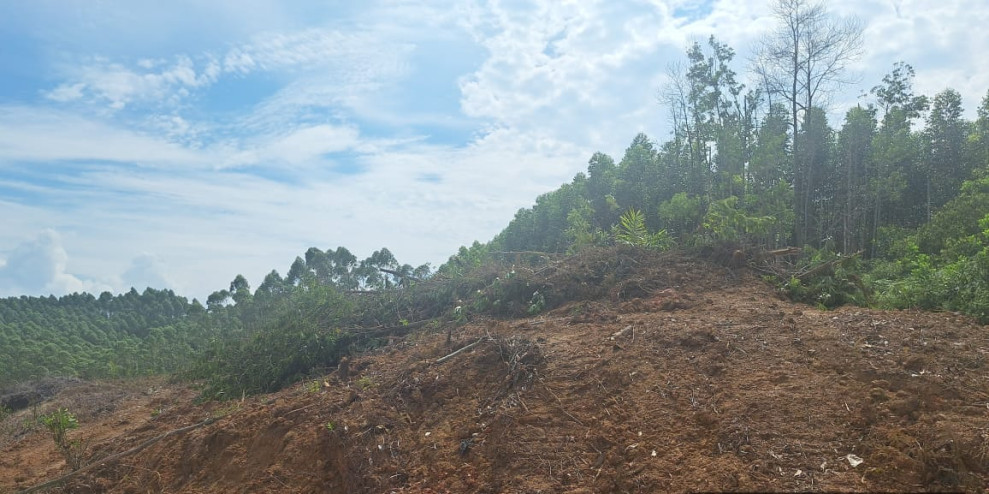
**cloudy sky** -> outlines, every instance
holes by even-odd
[[[522,208],[583,170],[593,151],[604,151],[618,159],[638,131],[662,141],[669,135],[668,113],[655,99],[669,65],[682,59],[687,44],[715,35],[738,51],[736,70],[742,74],[757,39],[774,27],[767,0],[438,1],[120,0],[35,0],[0,3],[0,297],[168,287],[200,300],[242,273],[255,287],[271,268],[282,272],[309,247],[334,248],[343,244],[360,258],[385,245],[405,264],[442,263],[461,245],[489,240]],[[865,25],[865,53],[852,69],[861,83],[835,96],[836,116],[902,59],[917,68],[916,92],[932,95],[950,86],[960,91],[970,116],[989,86],[989,5],[974,0],[828,0],[832,13],[858,16]]]

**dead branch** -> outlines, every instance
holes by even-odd
[[[798,254],[802,252],[801,248],[795,247],[787,247],[781,249],[771,250],[762,252],[761,255],[763,257],[777,257],[789,255]]]
[[[611,340],[615,340],[620,337],[625,335],[629,330],[633,331],[633,336],[634,334],[634,329],[632,325],[627,326],[621,330],[612,334],[610,338]]]
[[[378,267],[379,271],[392,275],[396,277],[412,281],[421,281],[421,278],[412,275],[408,273],[402,273],[394,270]]]
[[[352,328],[342,329],[342,332],[358,336],[367,337],[398,336],[402,335],[412,330],[420,328],[426,324],[428,320],[412,322],[407,324],[396,326],[380,326],[372,328]]]
[[[841,265],[848,261],[857,257],[865,251],[859,251],[849,256],[845,256],[830,260],[831,261],[824,262],[808,269],[804,272],[795,274],[796,277],[802,281],[815,275],[825,271],[832,270],[836,267]]]
[[[497,252],[491,252],[492,255],[534,255],[546,257],[554,257],[560,255],[556,253],[543,252],[539,251],[499,251]]]
[[[44,483],[27,489],[20,492],[19,494],[27,494],[44,490],[65,482],[71,478],[100,466],[116,461],[124,457],[135,454],[167,437],[184,433],[211,424],[218,419],[212,417],[199,423],[189,426],[173,430],[144,442],[133,448],[110,456],[94,462],[88,465],[56,479]]]
[[[452,353],[438,359],[435,363],[439,364],[459,354],[464,351],[476,346],[484,341],[490,339],[487,337],[483,337],[475,342],[467,345],[457,350]]]

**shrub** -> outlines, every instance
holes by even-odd
[[[68,439],[67,435],[68,431],[78,428],[78,422],[75,416],[65,408],[60,408],[55,411],[38,418],[42,424],[51,434],[54,442],[61,453],[72,470],[78,470],[82,466],[85,447],[80,441]]]
[[[206,379],[202,397],[212,399],[238,397],[242,395],[276,391],[303,378],[317,370],[335,366],[355,340],[354,335],[339,329],[355,318],[353,305],[341,294],[331,287],[314,283],[293,293],[279,309],[271,322],[238,339],[225,338],[214,341],[213,346],[190,372],[188,377]]]
[[[803,263],[790,278],[779,283],[781,290],[792,300],[816,305],[823,308],[832,308],[847,304],[867,305],[870,299],[870,291],[860,276],[862,267],[857,256],[843,256],[827,250],[816,250],[808,248]]]

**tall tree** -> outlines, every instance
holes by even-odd
[[[983,99],[977,111],[977,119],[973,128],[974,135],[972,140],[973,148],[973,162],[976,168],[989,168],[989,90]]]
[[[845,122],[838,136],[837,151],[837,169],[841,184],[838,195],[838,200],[841,211],[841,225],[838,243],[841,252],[848,253],[857,252],[868,244],[868,229],[866,224],[869,203],[868,196],[868,185],[871,171],[872,143],[877,130],[876,111],[874,107],[864,108],[857,106],[852,108],[846,113]]]
[[[804,144],[800,151],[800,160],[805,166],[805,191],[798,209],[802,212],[805,243],[820,248],[826,241],[829,248],[833,248],[833,233],[838,222],[835,216],[834,202],[836,194],[836,174],[832,157],[832,149],[834,145],[834,133],[828,124],[825,112],[820,108],[812,108],[806,114],[805,122],[799,135]]]
[[[588,200],[593,211],[594,227],[603,230],[607,230],[617,221],[620,214],[620,208],[614,198],[614,194],[616,175],[616,166],[613,159],[604,153],[596,152],[588,162],[588,175],[586,189]]]
[[[967,158],[965,151],[967,132],[967,125],[962,118],[962,106],[960,93],[952,89],[947,89],[934,96],[924,133],[924,140],[926,147],[926,185],[925,189],[926,205],[925,221],[930,221],[933,210],[939,208],[956,195],[963,182],[970,177],[973,165]]]
[[[238,274],[235,279],[231,281],[229,289],[230,296],[236,304],[241,305],[249,302],[253,298],[250,285],[246,278],[242,275]]]
[[[927,97],[913,94],[912,81],[915,72],[909,64],[900,61],[893,66],[892,71],[884,77],[882,83],[870,91],[876,98],[878,108],[883,111],[882,124],[872,146],[874,169],[871,188],[874,196],[872,234],[873,243],[878,241],[879,228],[888,222],[902,226],[916,226],[923,218],[921,203],[914,198],[923,196],[923,183],[925,174],[919,168],[919,140],[911,130],[912,124],[928,107]]]
[[[792,142],[792,153],[797,220],[794,236],[798,245],[806,241],[809,227],[809,197],[813,189],[806,163],[801,162],[800,118],[809,123],[811,109],[822,105],[820,99],[837,85],[844,82],[842,76],[848,63],[858,56],[861,44],[862,27],[855,19],[836,20],[828,12],[824,3],[805,0],[777,0],[772,11],[778,22],[778,28],[761,43],[755,61],[755,69],[770,97],[777,96],[789,105]]]
[[[654,178],[657,167],[656,160],[657,153],[649,139],[645,134],[639,133],[630,144],[617,168],[615,188],[615,198],[623,211],[632,208],[641,210],[647,209],[651,198],[652,190],[656,185]]]

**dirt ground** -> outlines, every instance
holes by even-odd
[[[70,435],[87,443],[90,462],[133,448],[168,432],[215,418],[214,422],[160,439],[138,453],[101,463],[66,482],[52,492],[93,493],[187,492],[558,493],[713,491],[983,491],[989,486],[989,331],[966,318],[949,313],[887,312],[850,307],[826,312],[784,301],[754,274],[687,259],[667,259],[649,268],[651,282],[640,298],[615,297],[570,303],[535,317],[511,320],[476,320],[440,331],[414,333],[373,354],[352,358],[331,374],[276,393],[220,403],[195,404],[193,388],[160,380],[117,383],[83,383],[66,388],[37,410],[21,410],[0,424],[0,493],[18,492],[70,471],[45,432],[29,426],[31,415],[65,405],[76,411],[81,426]],[[436,361],[471,343],[476,345],[443,361]]]

